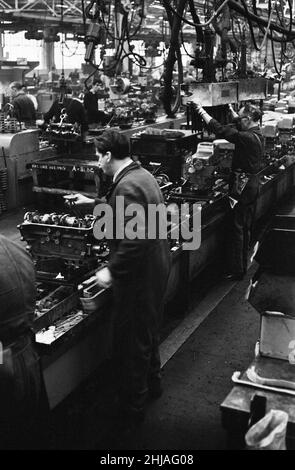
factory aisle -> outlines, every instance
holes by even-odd
[[[150,406],[145,423],[142,427],[141,434],[133,433],[126,437],[117,437],[113,448],[123,449],[174,450],[195,450],[226,449],[226,435],[221,425],[221,415],[219,406],[232,387],[231,378],[233,371],[245,369],[254,357],[254,347],[259,335],[259,316],[244,298],[245,291],[248,285],[249,273],[247,280],[237,283],[229,293],[198,328],[164,367],[164,394],[159,400]]]
[[[233,285],[230,291],[212,311],[163,368],[163,378],[164,392],[162,397],[149,405],[145,421],[141,427],[134,430],[127,429],[123,424],[105,417],[103,412],[104,404],[109,399],[109,392],[103,371],[81,387],[55,413],[57,419],[55,428],[60,434],[60,441],[56,444],[58,448],[110,450],[120,449],[139,450],[194,450],[227,449],[226,436],[221,424],[221,415],[219,406],[232,388],[231,377],[234,371],[246,368],[254,357],[254,347],[259,335],[259,316],[244,298],[251,274],[256,270],[253,265],[246,279]],[[203,300],[213,295],[218,287],[217,283],[208,293]],[[198,316],[197,305],[195,311]]]

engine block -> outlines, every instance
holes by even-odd
[[[89,214],[82,217],[76,217],[66,213],[60,214],[55,213],[47,214],[42,214],[36,211],[34,212],[27,212],[24,217],[24,222],[17,226],[23,238],[27,243],[27,248],[36,261],[59,259],[63,260],[65,268],[82,268],[90,269],[97,264],[97,260],[104,256],[107,251],[106,243],[95,239],[93,232],[93,228],[96,220],[94,216]]]

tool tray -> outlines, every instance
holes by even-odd
[[[33,323],[33,327],[34,333],[44,328],[47,328],[63,316],[71,312],[72,309],[78,306],[79,302],[79,295],[77,290],[70,286],[60,286],[41,299],[41,302],[45,304],[47,300],[48,301],[55,298],[60,298],[61,300],[39,316],[35,316]]]

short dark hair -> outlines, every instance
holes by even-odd
[[[101,84],[101,81],[98,79],[94,79],[92,83],[92,87],[93,86],[97,84]]]
[[[22,89],[24,85],[19,82],[15,81],[11,83],[10,86],[12,88],[16,88],[14,89],[20,90]]]
[[[113,130],[105,130],[95,141],[95,145],[97,149],[100,153],[104,154],[109,151],[111,152],[112,156],[116,159],[121,160],[129,156],[130,150],[129,143],[129,139],[123,134],[117,131]]]
[[[263,114],[263,113],[260,109],[260,108],[250,103],[246,103],[243,110],[243,114],[246,116],[248,116],[255,122],[259,121],[261,118]]]

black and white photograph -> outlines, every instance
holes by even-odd
[[[0,0],[0,451],[46,451],[49,457],[55,451],[68,451],[72,460],[85,466],[87,455],[96,464],[131,468],[206,465],[216,451],[243,451],[247,459],[257,458],[250,450],[295,450],[295,4],[293,0]],[[80,463],[73,451],[87,451]]]

